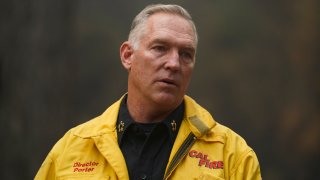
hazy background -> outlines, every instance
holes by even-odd
[[[119,58],[119,48],[122,42],[126,40],[131,21],[136,14],[146,5],[150,3],[168,2],[180,4],[190,12],[197,26],[200,38],[195,72],[188,93],[212,113],[217,121],[231,128],[244,137],[257,154],[261,165],[263,178],[272,180],[285,179],[320,179],[319,167],[320,129],[320,76],[319,49],[320,15],[318,0],[241,0],[158,1],[144,0],[137,1],[85,0],[1,0],[0,5],[0,70],[1,75],[0,94],[0,132],[1,137],[0,179],[32,179],[52,146],[67,130],[100,114],[113,102],[126,92],[126,71],[122,68]]]

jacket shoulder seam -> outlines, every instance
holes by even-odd
[[[253,150],[249,147],[247,147],[247,148],[240,156],[236,162],[230,173],[230,177],[232,177],[235,173],[243,160],[249,153],[253,152]]]

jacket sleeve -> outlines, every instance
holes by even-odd
[[[57,166],[61,152],[64,150],[66,143],[66,142],[69,137],[71,133],[71,131],[68,131],[53,147],[42,164],[36,175],[34,179],[37,180],[47,180],[56,179],[56,175]]]
[[[253,150],[249,150],[249,151],[243,154],[242,159],[241,157],[238,163],[237,162],[236,168],[230,178],[232,180],[238,180],[242,179],[251,180],[260,180],[262,179],[260,170],[260,166],[256,155]]]
[[[34,179],[37,180],[50,180],[55,179],[55,165],[54,161],[51,156],[53,155],[50,152],[42,164],[36,175]]]

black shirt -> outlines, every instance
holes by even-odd
[[[173,144],[179,129],[184,113],[184,102],[179,106],[165,119],[161,122],[157,123],[138,123],[133,120],[128,111],[126,103],[126,97],[122,100],[117,122],[117,128],[118,142],[125,159],[129,174],[130,180],[145,179],[163,179],[165,171]]]

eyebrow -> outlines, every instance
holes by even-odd
[[[170,44],[170,38],[157,38],[153,40],[149,43],[152,44],[158,43],[161,44]],[[190,44],[186,45],[184,45],[183,44],[182,49],[186,49],[190,51],[194,52],[196,51],[196,47],[194,45]]]

